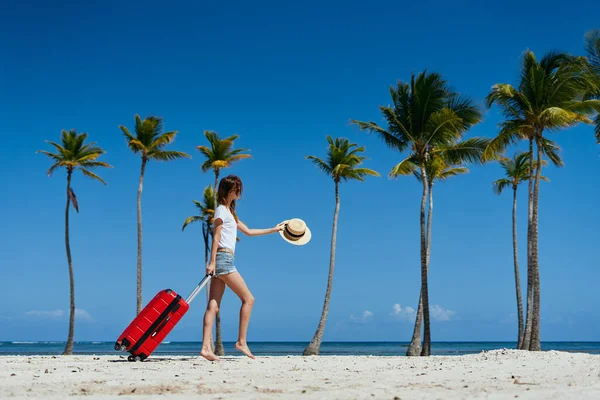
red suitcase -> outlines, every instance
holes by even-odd
[[[180,295],[170,289],[161,290],[142,310],[134,319],[119,337],[115,343],[114,350],[121,351],[127,351],[131,354],[127,357],[129,361],[142,361],[149,357],[186,313],[191,302],[198,293],[209,281],[213,275],[206,275],[190,294],[187,299],[183,300]]]

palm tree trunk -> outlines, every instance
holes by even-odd
[[[70,188],[72,171],[69,170],[67,177],[67,198],[65,214],[65,242],[69,273],[70,287],[70,304],[69,325],[68,338],[63,354],[68,355],[72,354],[74,335],[74,320],[75,312],[74,277],[71,254],[70,248],[69,229]]]
[[[331,243],[329,273],[324,303],[319,323],[313,339],[305,349],[303,353],[304,356],[313,355],[318,355],[319,353],[326,322],[331,293],[334,268],[336,247],[337,225],[340,205],[339,194],[339,183],[336,179],[335,184],[335,199],[336,203],[334,213],[332,233]]]
[[[220,311],[216,312],[215,323],[216,337],[215,348],[214,353],[218,356],[224,356],[224,350],[222,342],[221,330],[220,319]],[[215,211],[218,206],[218,187],[219,169],[215,169],[215,182],[213,191]]]
[[[532,225],[533,203],[533,140],[529,138],[529,158],[530,166],[529,164],[528,195],[528,217],[527,240],[527,312],[525,326],[524,336],[522,344],[522,349],[529,350],[531,338],[531,331],[533,308],[533,292],[532,281],[531,258],[531,233]]]
[[[513,231],[513,243],[514,265],[515,280],[518,312],[518,334],[517,349],[521,349],[523,344],[523,309],[521,295],[520,278],[518,261],[517,232],[517,186],[513,185],[513,209],[512,213]]]
[[[141,202],[144,176],[147,159],[144,157],[142,157],[141,171],[138,189],[137,202],[137,234],[138,238],[137,259],[137,305],[136,314],[139,314],[142,308],[142,219]]]
[[[205,248],[205,262],[204,264],[205,268],[208,264],[209,250],[209,224],[205,221],[202,225],[203,232],[203,236]],[[210,280],[206,286],[207,306],[210,301],[210,287],[211,283]],[[210,346],[212,351],[214,352],[215,348],[214,342],[211,336],[210,342]],[[202,269],[200,274],[205,275],[205,269]]]
[[[538,247],[539,195],[539,188],[541,176],[543,150],[541,143],[541,131],[536,140],[537,152],[537,158],[535,182],[533,197],[534,201],[533,206],[532,233],[532,260],[533,284],[533,313],[530,345],[529,349],[532,351],[541,351],[540,334],[540,287],[539,270]]]
[[[428,293],[427,246],[427,241],[425,229],[426,224],[425,217],[425,210],[429,187],[428,182],[427,173],[423,165],[421,167],[421,175],[423,183],[423,194],[421,204],[420,221],[421,229],[421,293],[424,323],[423,344],[421,355],[424,356],[429,356],[431,351],[430,322]]]
[[[406,353],[406,356],[420,356],[422,347],[421,344],[421,339],[422,317],[423,312],[422,301],[422,293],[419,289],[420,294],[419,296],[419,300],[413,333],[411,340]]]
[[[218,203],[218,182],[220,171],[217,169],[214,170],[215,176],[215,180],[213,188],[213,196],[215,211],[219,204]]]
[[[408,356],[416,356],[421,355],[422,348],[421,343],[421,332],[423,312],[422,299],[422,294],[420,290],[419,299],[413,335],[406,354]],[[429,209],[427,217],[427,271],[428,269],[430,252],[431,234],[431,226],[433,207],[432,185],[429,185]]]

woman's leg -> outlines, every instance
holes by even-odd
[[[219,357],[214,354],[210,345],[210,340],[214,321],[216,314],[219,309],[221,301],[225,288],[225,282],[219,278],[214,278],[211,280],[210,291],[210,299],[206,309],[204,317],[203,336],[203,342],[200,354],[208,360],[212,361],[219,360]]]
[[[249,350],[246,339],[247,330],[252,309],[254,302],[254,298],[253,296],[247,287],[245,282],[239,272],[234,272],[221,277],[224,281],[240,299],[242,303],[240,311],[239,328],[238,340],[235,345],[236,349],[237,349],[249,357],[254,359],[255,357]]]

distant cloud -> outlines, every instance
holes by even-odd
[[[511,324],[516,322],[518,321],[516,313],[510,313],[506,318],[501,321],[503,323],[507,323]]]
[[[407,306],[403,308],[400,304],[397,303],[393,305],[391,315],[399,319],[405,320],[409,321],[414,319],[415,315],[415,311],[412,307],[408,306]]]
[[[362,314],[362,316],[360,317],[355,317],[354,315],[350,315],[350,319],[351,321],[360,322],[366,322],[371,319],[372,316],[373,318],[373,314],[371,311],[367,310],[365,310]]]
[[[93,320],[92,316],[85,310],[81,309],[75,309],[75,318],[78,319],[89,321]]]
[[[403,307],[397,303],[392,306],[392,311],[391,315],[396,318],[403,320],[410,321],[414,321],[416,314],[416,310],[409,306]],[[444,308],[438,305],[432,305],[429,307],[430,311],[430,316],[432,320],[437,321],[448,321],[455,315],[455,311]]]
[[[56,310],[51,310],[47,311],[41,310],[32,310],[25,313],[25,316],[34,318],[43,319],[61,319],[64,317],[68,318],[68,313],[63,310],[58,309]],[[81,309],[75,309],[75,316],[76,320],[92,321],[93,319],[91,315],[85,310]]]
[[[433,320],[438,321],[448,321],[454,316],[455,312],[455,311],[447,309],[444,308],[438,305],[434,305],[430,306],[430,315]]]

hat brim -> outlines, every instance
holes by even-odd
[[[280,236],[287,242],[297,246],[304,245],[310,241],[312,236],[311,230],[306,225],[306,229],[304,235],[300,238],[296,240],[291,240],[287,238],[284,234],[284,231],[279,231]],[[290,220],[285,220],[287,221],[283,221],[283,223],[286,223]]]

